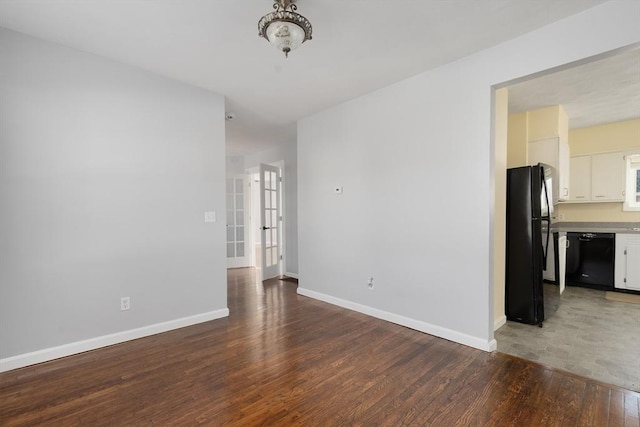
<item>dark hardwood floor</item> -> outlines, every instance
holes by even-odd
[[[640,394],[552,369],[504,354],[483,352],[297,295],[295,282],[274,280],[256,284],[253,269],[229,270],[229,317],[37,365],[0,374],[0,425],[163,426],[217,425],[392,426],[462,426],[640,426]]]

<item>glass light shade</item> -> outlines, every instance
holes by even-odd
[[[278,50],[283,51],[286,55],[290,51],[295,49],[301,45],[305,38],[305,32],[303,28],[296,24],[284,21],[275,21],[268,26],[266,30],[266,36],[270,43],[275,46]]]

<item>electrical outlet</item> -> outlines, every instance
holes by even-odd
[[[121,300],[121,311],[125,311],[130,309],[131,308],[130,301],[130,297],[126,296],[128,297],[122,297]]]
[[[565,220],[565,215],[561,213],[561,214],[558,215],[558,219],[561,221]]]
[[[374,280],[372,276],[368,281],[367,285],[369,290],[374,290]]]

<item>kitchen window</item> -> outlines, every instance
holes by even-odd
[[[626,155],[626,177],[625,200],[623,207],[623,211],[640,211],[640,154]]]

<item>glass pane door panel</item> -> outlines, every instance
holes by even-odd
[[[265,190],[271,188],[270,176],[270,172],[269,171],[265,171],[263,177],[264,175],[264,186]]]
[[[260,215],[262,254],[261,252],[263,275],[264,279],[275,277],[280,273],[279,218],[279,203],[280,179],[280,172],[278,168],[273,166],[260,164],[260,176],[263,178],[260,183],[261,207]]]
[[[247,230],[245,226],[245,203],[244,199],[245,195],[245,182],[246,178],[239,178],[227,179],[226,184],[227,193],[226,196],[226,219],[227,259],[228,257],[227,266],[229,268],[240,267],[248,265],[249,260],[245,258],[245,233]]]
[[[234,216],[234,179],[226,179],[226,223],[227,237],[226,236],[227,243],[227,258],[234,258],[235,254],[235,239]]]

